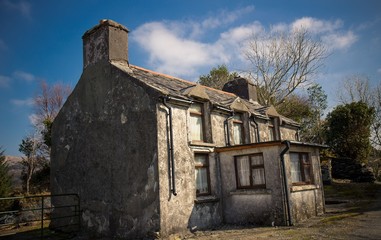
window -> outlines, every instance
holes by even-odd
[[[197,153],[194,158],[195,160],[195,172],[196,190],[196,194],[197,196],[204,195],[209,195],[210,193],[210,184],[209,169],[208,158],[208,154],[201,154]]]
[[[263,156],[262,154],[253,154],[255,155],[235,156],[235,164],[237,184],[237,188],[266,188],[265,176]]]
[[[297,185],[300,184],[309,184],[313,183],[312,180],[312,176],[311,172],[312,172],[311,162],[309,158],[308,153],[290,153],[291,171],[291,175],[292,183]]]
[[[274,118],[270,118],[270,122],[268,126],[269,134],[269,141],[272,141],[276,140],[275,135],[275,129],[274,125],[275,127],[274,121],[275,123]]]
[[[190,124],[191,140],[194,141],[204,141],[204,128],[203,117],[202,104],[198,103],[193,103],[190,108]]]
[[[244,143],[243,124],[242,118],[242,114],[235,114],[233,117],[233,136],[234,144],[237,145],[242,144]]]

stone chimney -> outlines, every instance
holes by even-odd
[[[83,40],[83,67],[84,69],[90,65],[96,64],[97,62],[114,60],[127,61],[128,63],[128,29],[122,25],[111,20],[101,20],[99,24],[86,32],[84,34],[82,38]]]
[[[222,90],[228,92],[233,93],[242,98],[247,100],[258,101],[257,97],[257,93],[255,85],[250,81],[246,79],[241,77],[238,77],[230,81],[225,84]]]

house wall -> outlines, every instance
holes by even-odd
[[[133,238],[137,236],[144,236],[149,232],[159,231],[160,225],[158,169],[157,161],[158,151],[157,147],[156,102],[156,96],[147,94],[146,90],[133,79],[110,64],[106,61],[102,61],[85,69],[77,85],[53,123],[52,136],[51,175],[51,186],[52,194],[71,193],[76,193],[80,195],[82,229],[89,238],[100,237]],[[52,227],[59,225],[59,220],[52,221]],[[71,222],[64,218],[65,223]],[[59,210],[53,214],[60,214]],[[53,198],[53,203],[58,200]]]
[[[281,141],[282,140],[295,140],[297,141],[296,137],[297,131],[295,127],[291,127],[283,125],[280,128]]]
[[[323,188],[320,164],[319,149],[315,147],[299,146],[293,146],[293,144],[288,152],[309,152],[310,158],[312,164],[313,180],[313,184],[309,185],[293,186],[291,182],[291,176],[290,159],[289,154],[285,154],[286,169],[289,181],[290,191],[290,202],[291,206],[292,218],[294,222],[299,222],[309,218],[313,216],[319,215],[324,213],[324,203]]]
[[[157,120],[158,137],[157,141],[158,147],[159,171],[160,201],[160,233],[163,237],[176,232],[184,232],[190,229],[201,229],[220,224],[222,222],[220,204],[218,189],[219,189],[217,171],[218,173],[212,146],[202,146],[190,145],[190,140],[188,134],[188,110],[186,106],[182,107],[174,104],[169,103],[172,109],[174,152],[175,172],[176,196],[171,193],[171,181],[170,170],[168,167],[168,151],[166,125],[167,127],[166,109],[163,104],[158,104],[157,110],[158,122]],[[211,188],[211,194],[210,198],[196,198],[194,152],[208,153],[209,157]]]
[[[225,135],[225,131],[224,122],[229,115],[224,114],[216,111],[213,111],[211,115],[211,124],[213,135],[213,142],[216,147],[221,147],[226,146]]]
[[[221,172],[222,195],[223,201],[223,216],[226,223],[238,224],[251,223],[262,225],[267,225],[274,224],[279,225],[283,224],[283,206],[280,171],[280,162],[279,155],[283,148],[283,144],[269,147],[253,147],[248,149],[227,151],[219,153],[219,157]],[[237,189],[236,177],[234,160],[234,156],[252,154],[255,153],[263,153],[266,182],[266,189]]]

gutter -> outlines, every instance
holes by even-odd
[[[285,221],[285,225],[287,226],[291,226],[293,225],[291,213],[290,204],[290,197],[287,177],[286,172],[286,168],[285,163],[284,156],[289,149],[290,147],[290,142],[286,140],[286,141],[281,142],[287,146],[282,150],[282,151],[280,154],[280,158],[282,165],[282,169],[283,181],[284,191],[286,206],[285,217],[286,215]]]

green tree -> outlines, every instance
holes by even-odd
[[[11,178],[8,171],[8,166],[6,162],[5,163],[4,149],[3,151],[1,146],[0,148],[0,197],[7,197],[11,194],[12,190],[11,182]],[[6,202],[0,202],[0,211],[6,210],[9,206],[10,203]]]
[[[353,102],[349,104],[337,106],[333,111],[329,113],[326,119],[326,128],[325,132],[326,136],[326,140],[332,151],[339,157],[347,157],[355,160],[359,163],[366,163],[371,149],[370,138],[370,126],[373,120],[374,113],[374,109],[362,102]]]
[[[277,111],[284,116],[293,119],[301,124],[300,135],[301,140],[307,142],[320,143],[321,145],[324,141],[324,130],[321,118],[324,112],[327,107],[327,96],[320,85],[315,84],[307,89],[308,96],[292,94],[285,98],[281,104],[277,106]]]
[[[224,84],[238,76],[239,75],[235,72],[230,73],[226,65],[220,65],[217,67],[212,69],[208,74],[200,76],[198,82],[202,85],[210,87],[221,90],[223,88]]]
[[[284,99],[284,100],[281,104],[276,107],[277,111],[282,115],[300,123],[302,123],[306,117],[307,117],[311,115],[311,109],[309,104],[308,99],[306,96],[293,94]]]
[[[324,138],[324,130],[322,122],[322,117],[327,107],[327,96],[321,86],[316,83],[307,89],[308,93],[308,104],[310,108],[310,112],[308,116],[304,120],[302,124],[301,134],[301,138],[303,141],[317,143],[321,144],[325,141]]]
[[[31,137],[28,136],[23,139],[21,144],[19,144],[19,151],[25,155],[26,156],[22,158],[22,164],[23,164],[25,168],[23,173],[23,177],[25,177],[25,187],[27,196],[30,192],[30,184],[32,177],[35,172],[38,163],[42,158],[38,153],[39,147],[40,149],[41,143],[37,138]]]

